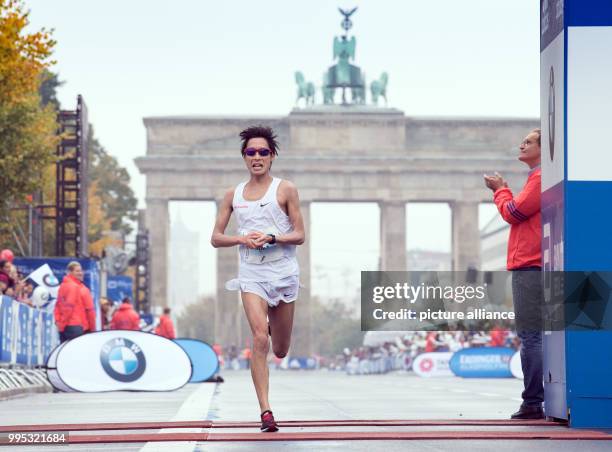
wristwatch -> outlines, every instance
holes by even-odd
[[[276,238],[274,234],[267,234],[272,240],[268,243],[271,245],[275,244],[276,242]]]

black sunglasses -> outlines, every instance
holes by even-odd
[[[261,157],[267,157],[271,152],[269,149],[265,148],[258,149],[252,148],[248,148],[244,150],[244,154],[250,157],[254,157],[258,152]]]

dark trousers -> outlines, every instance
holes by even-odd
[[[66,326],[63,332],[60,332],[60,343],[64,342],[82,335],[84,332],[82,326]]]
[[[512,274],[512,284],[514,308],[517,330],[517,334],[521,341],[520,353],[523,373],[524,377],[523,406],[541,406],[544,399],[543,374],[542,329],[542,308],[543,300],[542,275],[540,267],[528,267],[514,270]]]

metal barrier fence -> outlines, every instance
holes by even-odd
[[[59,336],[54,321],[53,312],[50,310],[33,308],[6,296],[2,296],[0,303],[0,365],[18,365],[32,367],[44,365],[49,354],[53,348],[59,344]]]

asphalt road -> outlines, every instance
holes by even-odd
[[[423,379],[408,373],[393,373],[385,375],[349,376],[343,373],[320,371],[279,371],[271,373],[271,403],[277,420],[315,420],[406,419],[415,420],[438,419],[506,419],[519,407],[522,382],[514,379],[471,379],[449,378]],[[212,420],[219,421],[259,421],[259,410],[248,371],[225,372],[226,383],[217,385],[208,383],[189,385],[175,392],[163,393],[60,393],[36,394],[21,398],[0,402],[0,425],[67,423]],[[52,446],[18,447],[20,451],[180,451],[222,451],[293,450],[410,451],[508,451],[517,449],[551,451],[560,449],[587,451],[612,450],[612,441],[507,440],[366,440],[355,441],[327,440],[322,441],[252,442],[200,442],[96,444]],[[365,431],[388,431],[457,430],[457,427],[345,427],[303,427],[283,428],[284,432],[325,431],[334,432]],[[508,426],[494,428],[499,431],[528,431],[534,427]],[[230,429],[232,433],[257,433],[257,428]],[[161,432],[205,432],[199,429],[165,429]],[[461,430],[484,431],[490,428],[471,426]],[[13,450],[15,446],[5,446],[1,450]],[[140,433],[135,430],[120,433]],[[107,434],[118,432],[96,432]]]

